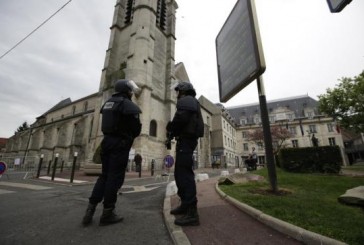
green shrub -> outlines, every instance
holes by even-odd
[[[292,148],[282,149],[279,154],[278,160],[280,167],[290,172],[312,173],[316,172],[321,173],[339,173],[341,169],[342,161],[340,150],[338,146],[323,146],[321,147]]]

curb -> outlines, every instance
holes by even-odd
[[[315,233],[291,224],[268,215],[259,210],[240,202],[221,191],[216,182],[215,189],[220,196],[228,202],[242,211],[268,226],[299,241],[309,245],[347,245],[349,244]]]
[[[164,220],[170,235],[175,245],[191,245],[191,244],[188,238],[180,226],[176,226],[174,223],[174,215],[170,215],[171,205],[171,196],[175,194],[173,191],[178,189],[177,188],[174,180],[167,185],[165,198],[164,201],[163,210]]]

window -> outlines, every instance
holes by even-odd
[[[247,132],[245,131],[242,132],[242,137],[243,139],[247,138]]]
[[[245,151],[249,151],[248,144],[249,143],[243,143],[243,150]]]
[[[294,119],[294,114],[288,114],[288,117],[289,121],[293,121]]]
[[[88,104],[87,100],[84,104],[84,112],[86,112],[88,108]]]
[[[278,147],[278,141],[272,141],[272,146],[275,151]]]
[[[149,131],[149,135],[155,137],[157,136],[157,124],[155,120],[152,120],[150,123]]]
[[[259,117],[255,117],[254,120],[255,124],[259,124],[260,122],[260,118]]]
[[[269,121],[270,123],[274,123],[275,121],[275,116],[269,116]]]
[[[76,112],[76,106],[73,106],[72,109],[72,114],[73,116]]]
[[[258,150],[263,150],[263,144],[264,143],[260,142],[258,144],[257,142]]]
[[[312,133],[317,133],[316,126],[317,125],[309,125],[309,132]]]
[[[307,112],[307,117],[310,119],[312,119],[314,115],[314,113],[312,112]]]
[[[293,140],[291,141],[292,143],[292,147],[295,148],[299,148],[298,141],[299,140]]]
[[[335,146],[336,144],[335,138],[334,137],[330,137],[332,138],[329,138],[329,145],[331,146]]]
[[[296,129],[296,127],[289,127],[289,131],[292,135],[296,135],[297,134]]]
[[[246,123],[246,119],[244,118],[245,119],[240,119],[240,124],[244,126]]]
[[[328,132],[334,132],[333,124],[332,123],[329,123],[327,124]]]
[[[92,117],[90,124],[89,138],[88,141],[90,142],[91,141],[92,133],[93,123],[93,119]]]

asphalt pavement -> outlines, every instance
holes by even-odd
[[[43,244],[59,245],[64,244],[109,244],[153,244],[164,245],[173,244],[177,245],[202,244],[216,245],[225,244],[233,245],[238,244],[268,244],[305,244],[340,245],[344,243],[303,229],[274,218],[259,211],[224,194],[219,188],[217,184],[222,170],[212,169],[196,169],[197,182],[198,208],[201,226],[181,227],[174,225],[174,216],[169,214],[171,208],[179,205],[179,200],[176,194],[177,189],[172,174],[168,177],[155,173],[153,177],[149,171],[143,171],[140,177],[138,172],[127,172],[125,181],[117,206],[117,212],[124,216],[124,220],[121,224],[104,227],[100,227],[96,224],[103,208],[99,207],[95,215],[95,222],[89,227],[82,227],[80,223],[88,201],[87,199],[98,176],[85,176],[82,171],[75,171],[74,182],[70,184],[70,172],[57,173],[56,177],[53,181],[43,174],[43,178],[21,180],[24,184],[44,187],[44,189],[21,192],[21,195],[14,195],[17,189],[9,186],[7,192],[1,192],[2,186],[0,185],[0,215],[0,244],[22,245]],[[19,182],[21,178],[14,180],[12,175],[8,180],[4,175],[0,181],[5,182]]]

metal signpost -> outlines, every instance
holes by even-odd
[[[277,191],[277,182],[269,120],[263,81],[261,76],[265,70],[265,64],[260,37],[255,7],[254,0],[239,0],[234,7],[219,33],[216,39],[217,62],[220,98],[220,102],[226,102],[241,90],[257,78],[257,81],[263,129],[268,172],[272,191]]]

